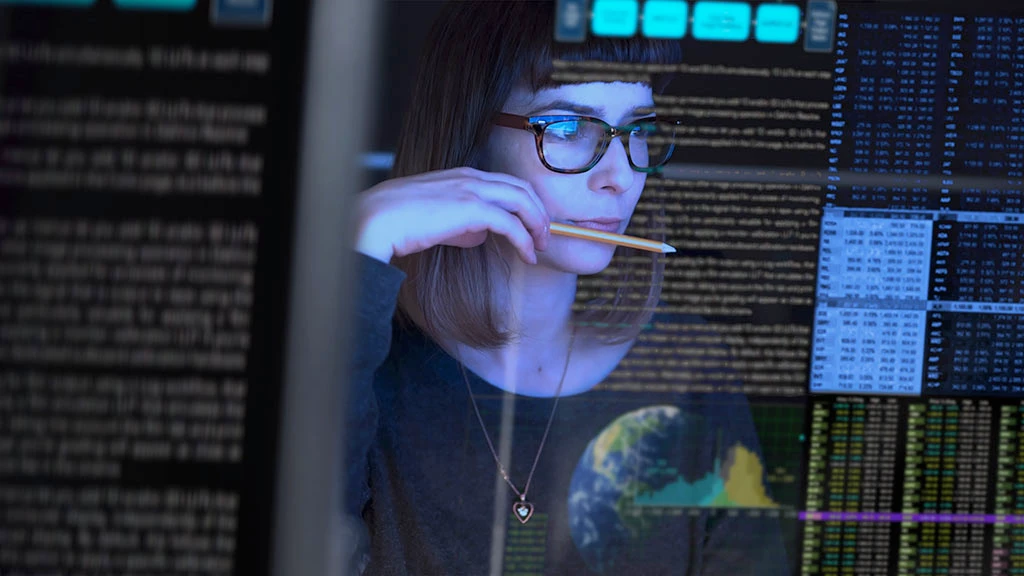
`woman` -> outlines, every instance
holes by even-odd
[[[664,256],[549,234],[551,221],[626,232],[649,176],[666,158],[642,138],[652,124],[656,83],[594,82],[562,85],[552,79],[553,59],[673,63],[681,59],[677,42],[597,39],[581,45],[553,45],[553,7],[549,2],[482,2],[455,1],[444,8],[428,39],[392,176],[360,196],[357,244],[362,268],[347,459],[346,513],[364,528],[357,569],[374,574],[589,574],[787,574],[776,527],[707,510],[693,512],[658,501],[673,482],[720,488],[744,447],[759,451],[747,403],[730,395],[620,392],[598,388],[628,355],[634,355],[659,301]],[[607,270],[614,258],[621,277],[615,296],[576,304],[578,278]]]

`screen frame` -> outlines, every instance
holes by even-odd
[[[344,442],[341,417],[346,400],[350,318],[355,266],[353,229],[355,196],[362,184],[360,158],[370,130],[370,98],[376,75],[374,40],[377,36],[377,2],[350,2],[343,0],[310,0],[308,37],[300,138],[293,252],[286,342],[285,379],[282,397],[274,520],[272,574],[279,576],[299,574],[344,574],[352,540],[341,520],[341,458]]]

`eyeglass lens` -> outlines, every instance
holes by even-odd
[[[554,169],[575,170],[584,168],[590,164],[606,149],[609,138],[604,125],[589,120],[579,119],[552,122],[546,126],[542,141],[542,147],[545,159]],[[657,167],[666,161],[671,151],[671,131],[655,123],[636,123],[628,138],[630,159],[635,167],[642,168]]]

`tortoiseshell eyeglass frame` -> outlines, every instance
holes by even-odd
[[[630,166],[635,171],[649,174],[658,172],[671,157],[674,150],[674,144],[669,144],[669,150],[664,160],[655,166],[640,167],[635,164],[631,156],[628,140],[632,131],[642,124],[654,123],[678,126],[681,122],[677,120],[664,120],[656,118],[644,118],[634,123],[621,126],[613,126],[597,117],[574,115],[542,115],[528,117],[502,112],[495,116],[494,125],[525,130],[534,134],[538,156],[545,167],[553,172],[565,174],[574,174],[585,173],[598,164],[605,154],[612,139],[625,136],[624,146]],[[543,136],[547,127],[555,122],[585,120],[593,122],[603,127],[605,131],[605,136],[593,159],[584,167],[576,169],[555,168],[546,160],[543,150]]]

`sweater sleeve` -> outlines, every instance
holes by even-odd
[[[347,565],[346,574],[359,574],[367,563],[369,547],[369,532],[361,516],[370,499],[368,460],[376,438],[378,417],[378,404],[374,389],[374,374],[391,351],[392,319],[396,308],[399,289],[407,274],[399,269],[362,253],[356,252],[357,277],[353,323],[350,327],[350,340],[352,344],[344,427],[345,433],[342,463],[342,529],[346,541],[342,543]]]

